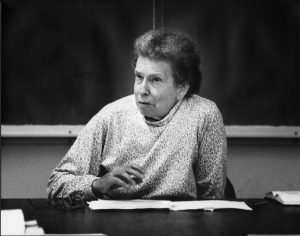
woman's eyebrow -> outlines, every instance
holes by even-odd
[[[138,75],[144,75],[142,73],[136,70],[133,72]]]
[[[163,73],[154,73],[149,76],[152,78],[157,77],[163,80],[166,80],[167,79],[167,75],[166,77]]]
[[[147,77],[151,78],[156,77],[158,77],[162,79],[166,77],[163,73],[159,72],[154,72],[152,73],[147,75]],[[134,71],[135,75],[141,76],[145,76],[144,75],[143,73],[136,70]]]

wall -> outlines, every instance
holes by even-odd
[[[235,187],[238,198],[259,198],[263,196],[265,192],[272,190],[300,190],[300,145],[299,140],[287,139],[271,139],[267,140],[263,139],[228,139],[228,175]],[[73,140],[69,139],[22,139],[2,138],[1,179],[1,198],[45,198],[47,180],[51,171],[68,150]]]
[[[269,141],[256,140],[254,141],[244,142],[241,144],[237,143],[229,145],[228,162],[228,175],[235,187],[237,196],[241,198],[260,198],[267,192],[273,190],[300,190],[300,146],[298,141],[293,143],[292,140]]]

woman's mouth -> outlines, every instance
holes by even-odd
[[[138,102],[139,104],[144,105],[151,105],[151,103],[145,102]]]

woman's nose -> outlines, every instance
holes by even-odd
[[[141,97],[142,96],[149,95],[150,92],[147,80],[144,79],[142,83],[141,83],[139,87],[140,87],[139,89]]]

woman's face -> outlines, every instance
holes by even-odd
[[[144,117],[156,120],[160,120],[166,116],[178,100],[184,97],[184,96],[187,91],[186,87],[181,86],[177,86],[173,77],[171,67],[168,62],[155,60],[140,56],[137,60],[135,70],[135,76],[134,91],[136,103],[138,108]]]

